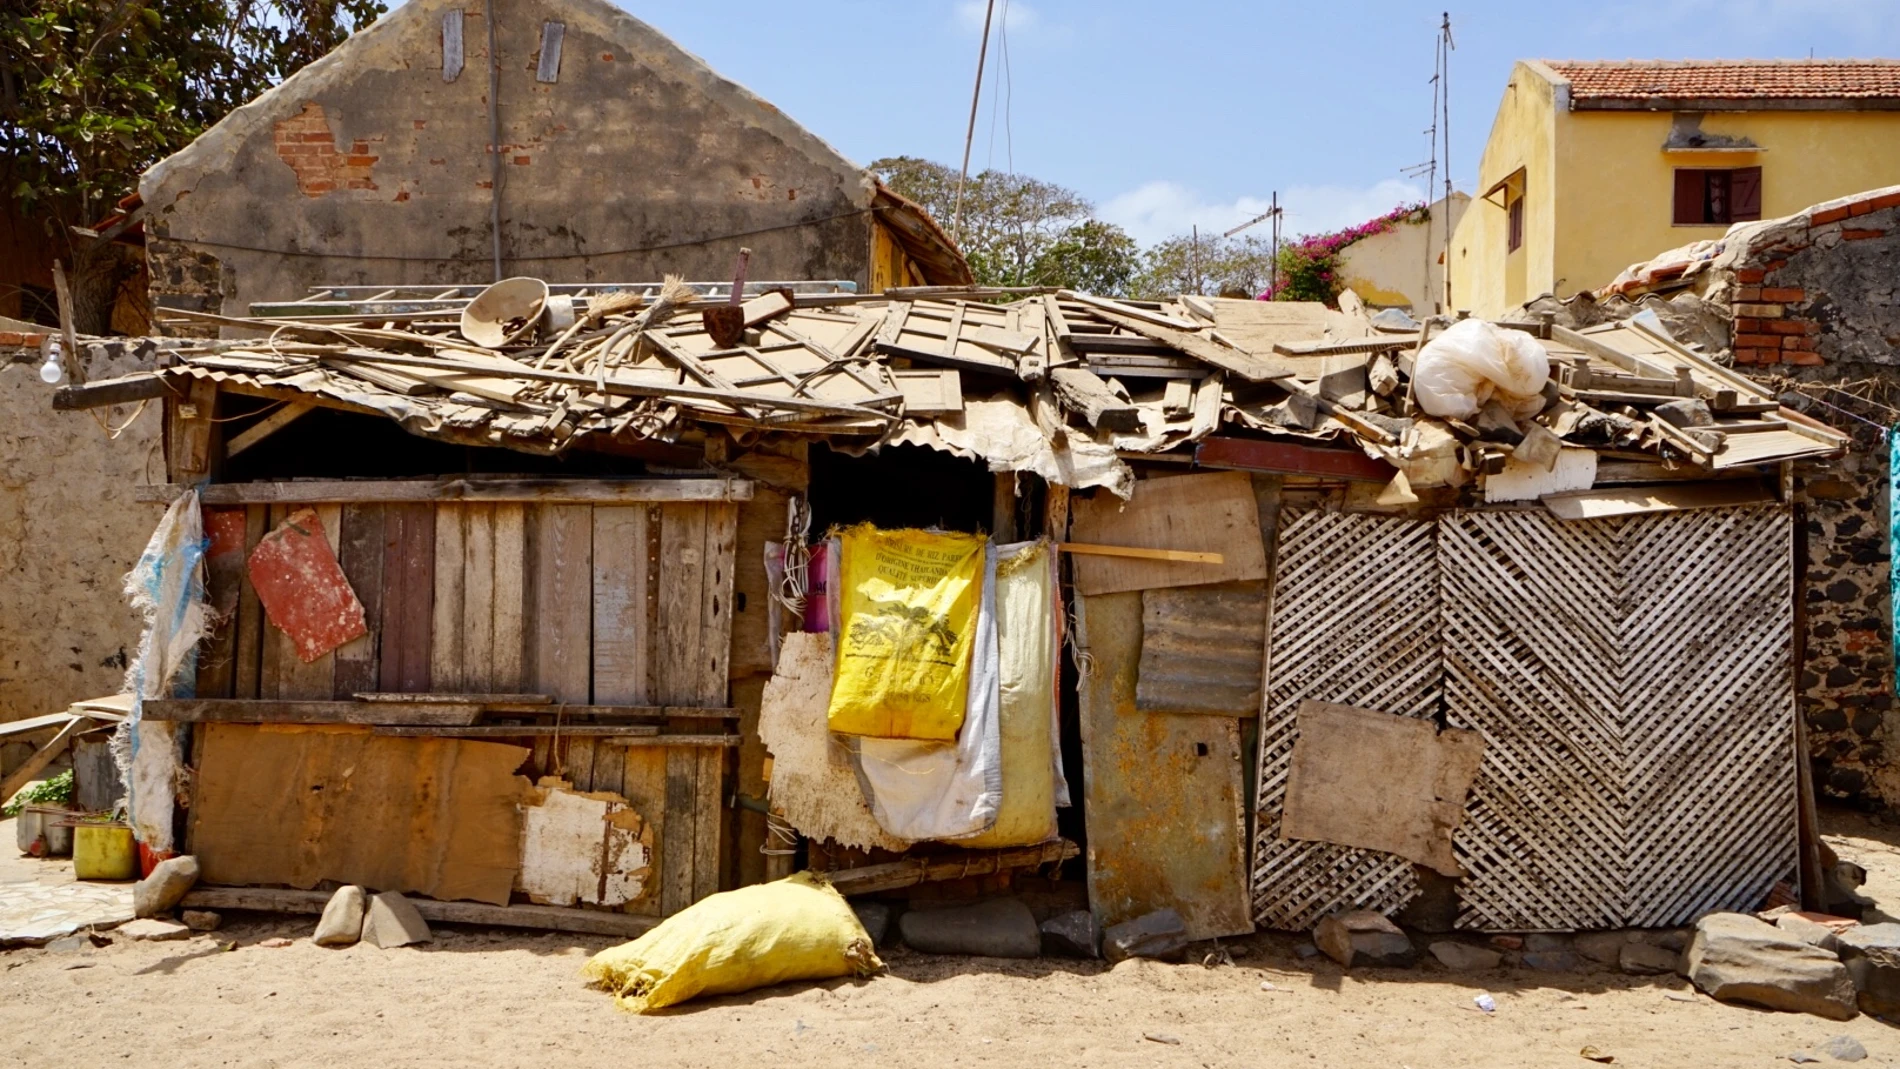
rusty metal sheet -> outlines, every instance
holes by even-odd
[[[308,664],[348,641],[367,633],[364,611],[341,568],[314,510],[305,508],[291,514],[282,525],[264,536],[250,555],[247,569],[269,621],[290,636],[300,659]]]
[[[1102,926],[1117,924],[1162,908],[1175,908],[1184,919],[1190,939],[1204,939],[1252,932],[1248,898],[1239,721],[1228,717],[1143,713],[1135,705],[1142,622],[1142,596],[1135,592],[1077,598],[1075,616],[1086,668],[1079,689],[1086,803],[1089,818],[1088,881],[1091,909]]]
[[[1143,620],[1135,707],[1145,713],[1186,713],[1248,718],[1259,715],[1267,601],[1264,580],[1190,587],[1149,589],[1143,592]]]

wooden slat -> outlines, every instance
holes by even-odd
[[[723,789],[728,754],[724,748],[705,747],[696,751],[696,795],[694,803],[694,855],[692,900],[697,901],[719,891],[724,867],[723,851],[725,816]]]
[[[651,747],[629,748],[623,752],[622,780],[618,788],[633,810],[645,820],[651,835],[653,870],[645,881],[642,898],[625,906],[626,912],[658,914],[662,912],[661,875],[665,866],[667,817],[666,806],[666,770],[670,751]]]
[[[499,690],[522,686],[525,681],[525,658],[527,646],[528,610],[527,599],[528,561],[526,550],[526,506],[518,503],[501,503],[493,506],[493,565],[492,666],[488,676],[491,685]]]
[[[196,685],[197,692],[208,697],[230,697],[235,684],[237,627],[239,622],[239,607],[248,549],[245,539],[245,515],[242,509],[204,509],[204,525],[210,544],[206,556],[206,594],[210,619],[210,632],[201,645]]]
[[[707,509],[701,505],[678,505],[662,508],[657,628],[654,656],[655,700],[668,703],[698,703],[700,696],[700,665],[701,639],[707,636],[700,620],[705,592]]]
[[[481,715],[478,704],[429,703],[371,703],[329,700],[211,699],[146,699],[143,714],[150,719],[186,723],[224,723],[469,725]]]
[[[234,649],[235,662],[232,696],[239,698],[259,697],[261,693],[261,663],[265,624],[261,603],[246,570],[242,573]],[[268,530],[268,510],[265,505],[246,506],[245,552],[247,557]]]
[[[695,902],[697,826],[695,807],[698,799],[698,781],[699,763],[695,754],[688,750],[675,749],[666,751],[665,774],[665,809],[667,816],[660,848],[661,911],[669,916]]]
[[[461,901],[443,902],[417,896],[409,899],[425,920],[434,923],[456,923],[584,933],[630,938],[644,934],[656,923],[653,919],[606,911],[522,904],[503,906]],[[180,902],[184,908],[214,910],[245,910],[298,914],[321,914],[333,892],[198,885]]]
[[[382,622],[379,646],[379,690],[425,692],[434,689],[431,672],[431,631],[433,624],[435,527],[435,506],[427,503],[396,503],[385,508]]]
[[[552,695],[556,702],[587,703],[591,699],[592,631],[592,507],[584,505],[542,505],[533,517],[535,570],[532,624],[534,654],[531,690]]]
[[[753,482],[743,479],[455,479],[435,480],[317,480],[284,482],[216,483],[201,488],[202,501],[207,505],[349,502],[479,501],[483,502],[562,503],[732,502],[748,500],[753,492]],[[172,484],[136,486],[135,501],[168,504],[191,486]]]
[[[461,616],[463,671],[463,685],[473,690],[502,688],[494,679],[495,555],[494,506],[487,504],[464,505],[463,600]]]
[[[728,682],[733,620],[732,609],[737,539],[738,506],[733,504],[712,504],[704,506],[706,518],[701,600],[699,620],[702,635],[694,701],[704,705],[724,705],[728,699]]]
[[[438,690],[470,689],[465,678],[464,641],[465,554],[467,505],[443,504],[436,507],[435,523],[433,612],[430,633],[430,674],[432,688]]]
[[[385,527],[385,505],[377,503],[343,505],[338,551],[339,563],[352,589],[362,604],[369,632],[336,650],[333,697],[345,698],[359,691],[374,691],[379,684],[378,650],[382,627],[384,584],[383,580]]]
[[[654,626],[648,614],[648,509],[643,506],[615,507],[598,506],[594,509],[593,584],[593,652],[594,700],[600,703],[640,703],[650,699],[650,660]]]

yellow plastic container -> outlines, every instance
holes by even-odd
[[[125,825],[80,823],[74,828],[73,849],[74,876],[81,880],[132,880],[138,877],[138,864],[136,846],[131,828]]]

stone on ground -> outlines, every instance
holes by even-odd
[[[1167,960],[1176,958],[1189,944],[1184,921],[1175,909],[1165,907],[1130,921],[1108,927],[1102,932],[1102,954],[1111,963],[1133,958]]]
[[[44,946],[45,950],[52,953],[74,953],[88,950],[92,948],[91,942],[87,935],[82,933],[77,933],[48,941]]]
[[[1099,933],[1092,912],[1085,910],[1078,910],[1050,918],[1040,926],[1042,949],[1046,955],[1082,958],[1099,958]]]
[[[158,863],[150,874],[134,886],[134,913],[140,918],[154,917],[172,910],[199,879],[200,869],[195,857],[187,855],[167,859]]]
[[[1344,967],[1409,967],[1417,961],[1417,951],[1403,931],[1385,916],[1373,911],[1346,911],[1324,917],[1315,928],[1313,938],[1319,948]]]
[[[1865,1059],[1868,1053],[1864,1046],[1855,1038],[1845,1035],[1838,1035],[1831,1038],[1821,1045],[1822,1052],[1839,1061],[1855,1062]]]
[[[386,949],[429,942],[432,938],[428,925],[412,903],[398,892],[386,891],[371,897],[362,928],[362,939],[380,948]]]
[[[1447,940],[1430,943],[1429,952],[1445,967],[1458,971],[1479,971],[1497,968],[1501,964],[1503,955],[1495,950]]]
[[[326,905],[316,927],[312,942],[320,946],[352,946],[363,937],[366,899],[364,890],[360,886],[348,885],[338,889]]]
[[[1681,966],[1681,953],[1661,946],[1638,942],[1626,944],[1620,949],[1619,964],[1623,972],[1635,975],[1659,975],[1677,972]]]
[[[1617,930],[1580,933],[1573,941],[1574,949],[1583,957],[1599,964],[1615,966],[1619,964],[1623,947],[1638,939],[1636,932]]]
[[[1858,992],[1858,1006],[1862,1011],[1888,1018],[1900,1017],[1900,923],[1886,922],[1849,929],[1838,936],[1839,954]]]
[[[1855,988],[1845,966],[1832,954],[1794,938],[1770,924],[1745,914],[1717,913],[1700,918],[1683,962],[1685,974],[1696,986],[1717,1000],[1752,1004],[1778,1010],[1808,1013],[1838,1021],[1857,1016]]]
[[[184,939],[189,937],[191,930],[182,924],[154,919],[136,919],[119,927],[117,931],[130,939],[140,941],[162,941]]]
[[[908,911],[899,918],[900,931],[906,944],[915,950],[927,953],[968,955],[1003,958],[1035,958],[1040,950],[1040,935],[1032,912],[1019,898],[1005,897],[967,906]]]
[[[1778,916],[1774,922],[1777,928],[1796,939],[1832,952],[1838,950],[1838,939],[1835,929],[1810,919],[1797,912],[1790,912]]]
[[[185,910],[181,912],[180,918],[186,926],[194,931],[205,932],[215,931],[221,926],[222,920],[221,915],[214,911],[202,910]]]
[[[1584,959],[1578,954],[1568,950],[1552,950],[1548,951],[1525,951],[1520,958],[1520,962],[1524,967],[1538,971],[1555,972],[1573,972],[1584,968]]]
[[[851,905],[873,946],[882,945],[888,936],[891,922],[891,907],[886,903],[872,900],[852,901]]]

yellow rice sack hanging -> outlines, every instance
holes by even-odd
[[[981,596],[984,536],[907,530],[882,531],[864,524],[842,533],[841,606],[836,674],[828,711],[828,729],[842,734],[925,740],[955,740],[964,715],[976,618]]]
[[[712,895],[672,916],[636,940],[600,951],[583,968],[583,977],[613,993],[620,1008],[643,1014],[698,997],[738,993],[783,982],[872,975],[884,968],[859,920],[841,893],[813,873],[801,872],[785,879]]]

